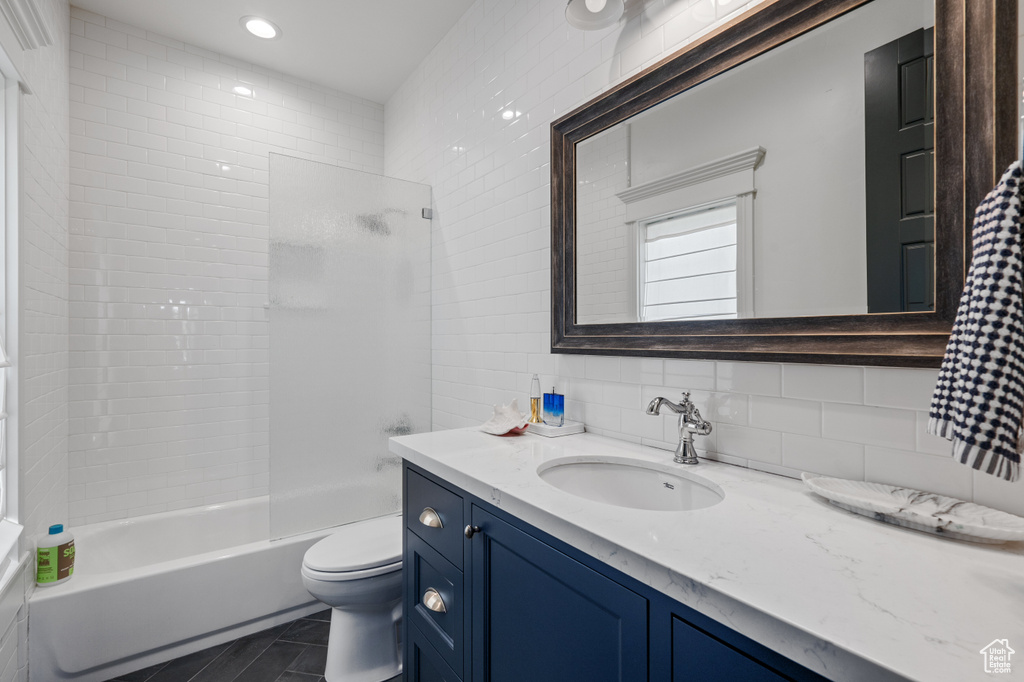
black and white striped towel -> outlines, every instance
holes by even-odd
[[[930,407],[928,432],[953,440],[953,457],[975,469],[1012,481],[1019,479],[1022,444],[1022,407],[1024,403],[1024,263],[1022,256],[1022,168],[1019,160],[1013,164],[977,209],[972,235],[973,257]]]

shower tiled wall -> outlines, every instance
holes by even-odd
[[[716,427],[711,437],[697,440],[718,459],[792,476],[804,470],[931,489],[1024,514],[1024,483],[1008,484],[964,468],[948,458],[949,445],[925,433],[926,411],[937,372],[925,370],[550,355],[550,244],[549,131],[551,122],[616,83],[650,65],[757,2],[718,0],[647,0],[629,5],[625,22],[603,31],[581,32],[566,25],[563,2],[478,0],[386,106],[386,173],[433,186],[435,206],[433,253],[433,421],[435,429],[475,425],[489,417],[492,405],[516,397],[525,405],[532,373],[540,373],[544,387],[554,384],[567,394],[569,417],[584,420],[593,432],[670,449],[676,442],[674,419],[644,415],[645,403],[657,395],[675,396],[686,388]]]
[[[376,173],[383,172],[384,132],[383,106],[174,41],[74,8],[71,15],[70,417],[69,488],[72,525],[265,494],[268,486],[268,333],[266,316],[268,237],[268,153],[276,152]],[[236,85],[252,89],[252,96],[235,94]]]
[[[24,51],[20,56],[20,68],[32,94],[22,94],[20,166],[21,195],[19,236],[20,322],[20,345],[17,361],[20,418],[18,473],[19,481],[20,519],[30,539],[45,531],[48,525],[67,518],[68,388],[68,215],[69,211],[68,102],[68,3],[62,0],[48,0],[37,5],[54,41],[52,45]]]

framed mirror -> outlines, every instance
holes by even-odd
[[[552,123],[552,352],[764,361],[933,367],[940,365],[963,285],[973,211],[1017,154],[1016,53],[1017,3],[994,0],[770,0]]]

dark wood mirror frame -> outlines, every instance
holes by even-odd
[[[972,213],[1017,154],[1016,40],[1017,3],[1005,0],[935,0],[935,66],[936,290],[934,312],[699,321],[577,325],[575,319],[575,145],[605,129],[863,4],[870,0],[771,0],[553,122],[551,130],[552,255],[552,353],[919,367],[939,367],[954,319],[969,259]]]

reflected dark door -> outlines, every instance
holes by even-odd
[[[865,118],[867,229],[867,293],[869,313],[934,310],[934,190],[933,29],[921,29],[865,54]]]

